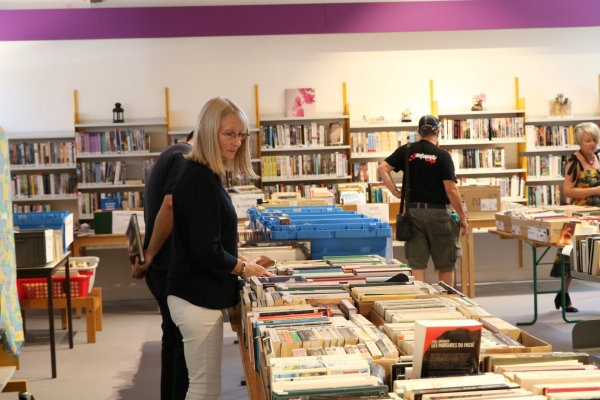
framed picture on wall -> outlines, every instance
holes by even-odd
[[[565,97],[561,94],[559,94],[553,99],[549,100],[549,118],[573,118],[572,103],[572,99]]]

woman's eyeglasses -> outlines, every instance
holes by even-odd
[[[219,132],[222,134],[232,141],[238,138],[242,141],[246,139],[250,134],[247,132],[243,132],[239,133],[227,131],[228,132]]]

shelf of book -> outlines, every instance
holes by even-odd
[[[72,194],[71,195],[67,195],[45,196],[22,197],[13,196],[12,202],[29,202],[52,201],[76,200],[77,200],[77,194]]]
[[[470,175],[493,174],[507,174],[522,173],[526,172],[526,169],[520,168],[505,169],[497,168],[498,169],[492,168],[476,168],[472,169],[456,169],[456,175]]]
[[[286,89],[286,113],[278,114],[261,114],[260,110],[258,85],[254,86],[256,117],[256,127],[251,127],[250,131],[258,133],[249,137],[253,162],[260,163],[256,168],[258,175],[262,175],[260,186],[264,188],[264,184],[276,182],[307,182],[346,181],[350,179],[347,163],[349,149],[347,131],[349,118],[346,101],[346,84],[342,83],[343,112],[314,113],[314,89]],[[292,177],[276,176],[273,160],[285,156],[290,158],[281,162],[292,169]],[[297,175],[296,165],[300,166],[303,172],[333,172],[344,176],[328,175]],[[285,116],[296,113],[294,98],[289,95],[295,93],[303,98],[299,116]],[[329,156],[335,156],[336,160],[333,167],[329,160]],[[271,173],[265,174],[265,168]],[[283,175],[289,175],[286,171]],[[324,158],[319,156],[325,154]]]
[[[526,183],[543,182],[562,182],[564,181],[564,177],[535,177],[525,176]]]
[[[340,145],[338,146],[312,146],[298,147],[294,147],[288,146],[290,147],[266,148],[262,148],[260,153],[279,152],[298,152],[317,151],[321,151],[326,150],[331,151],[340,150],[346,150],[351,147],[348,145]]]
[[[600,122],[600,115],[589,115],[574,115],[573,117],[555,118],[550,118],[546,116],[533,116],[527,117],[526,125],[575,125],[584,122]]]
[[[397,120],[390,120],[385,123],[379,124],[370,124],[363,121],[350,121],[350,129],[353,131],[361,130],[370,131],[382,131],[405,130],[418,130],[418,122],[404,122]]]
[[[144,189],[146,184],[117,184],[119,185],[111,184],[96,184],[98,185],[90,184],[84,184],[86,185],[78,184],[78,190],[82,190],[103,189]]]
[[[475,111],[460,109],[449,109],[447,110],[440,110],[439,113],[440,118],[457,117],[476,118],[489,117],[508,117],[516,115],[524,115],[526,110],[510,109],[484,109],[481,111]]]
[[[493,139],[458,139],[440,140],[439,143],[440,146],[451,146],[490,145],[512,144],[519,143],[525,143],[525,138],[495,138]]]
[[[380,159],[384,159],[390,156],[393,153],[389,152],[391,153],[380,153],[360,154],[351,154],[351,159],[371,159],[375,158]]]
[[[8,132],[8,141],[16,141],[31,140],[35,141],[40,140],[56,140],[65,139],[70,141],[74,140],[74,131],[43,131],[39,132]]]
[[[115,123],[110,120],[90,120],[83,122],[75,123],[75,128],[108,128],[117,129],[123,127],[138,127],[161,126],[167,126],[167,120],[163,118],[149,118],[145,119],[127,119],[126,122],[120,123]]]
[[[260,120],[261,124],[268,122],[312,122],[318,121],[337,120],[344,120],[349,119],[349,116],[341,113],[318,113],[314,116],[300,117],[287,117],[281,114],[269,114],[260,116]]]
[[[306,175],[308,176],[296,177],[263,177],[262,180],[263,183],[277,182],[292,181],[318,181],[341,180],[346,180],[352,177],[348,175],[344,176],[332,176]]]
[[[157,157],[162,153],[158,152],[135,152],[133,153],[110,153],[100,154],[102,153],[94,154],[84,154],[80,153],[75,157],[78,159],[101,159],[105,158],[106,159],[117,158],[121,159],[122,158],[146,158]]]
[[[550,146],[544,147],[539,147],[534,149],[523,151],[521,152],[521,156],[536,155],[552,153],[571,153],[575,152],[579,150],[579,146],[575,145],[569,147]]]
[[[46,165],[32,166],[26,165],[28,166],[15,165],[11,164],[10,169],[12,173],[25,172],[30,171],[34,171],[39,172],[53,170],[67,170],[76,169],[76,165],[72,164],[68,164],[60,165],[61,164],[53,165]]]

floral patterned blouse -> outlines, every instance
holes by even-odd
[[[586,188],[600,186],[600,170],[596,169],[592,170],[585,170],[579,159],[578,159],[574,153],[570,161],[573,161],[568,173],[575,182],[575,188]],[[600,195],[593,195],[578,199],[573,199],[573,204],[583,206],[589,205],[590,206],[600,206]],[[598,152],[594,155],[598,158]],[[574,168],[577,164],[579,168]],[[575,172],[579,169],[579,173]]]

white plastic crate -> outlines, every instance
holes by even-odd
[[[88,293],[92,290],[94,284],[96,269],[99,263],[99,257],[69,257],[69,263],[73,261],[78,263],[83,262],[87,262],[89,267],[77,268],[71,268],[70,272],[72,276],[80,271],[92,271],[93,273],[90,278],[89,288]],[[55,276],[65,276],[64,266],[62,266],[56,272]]]

